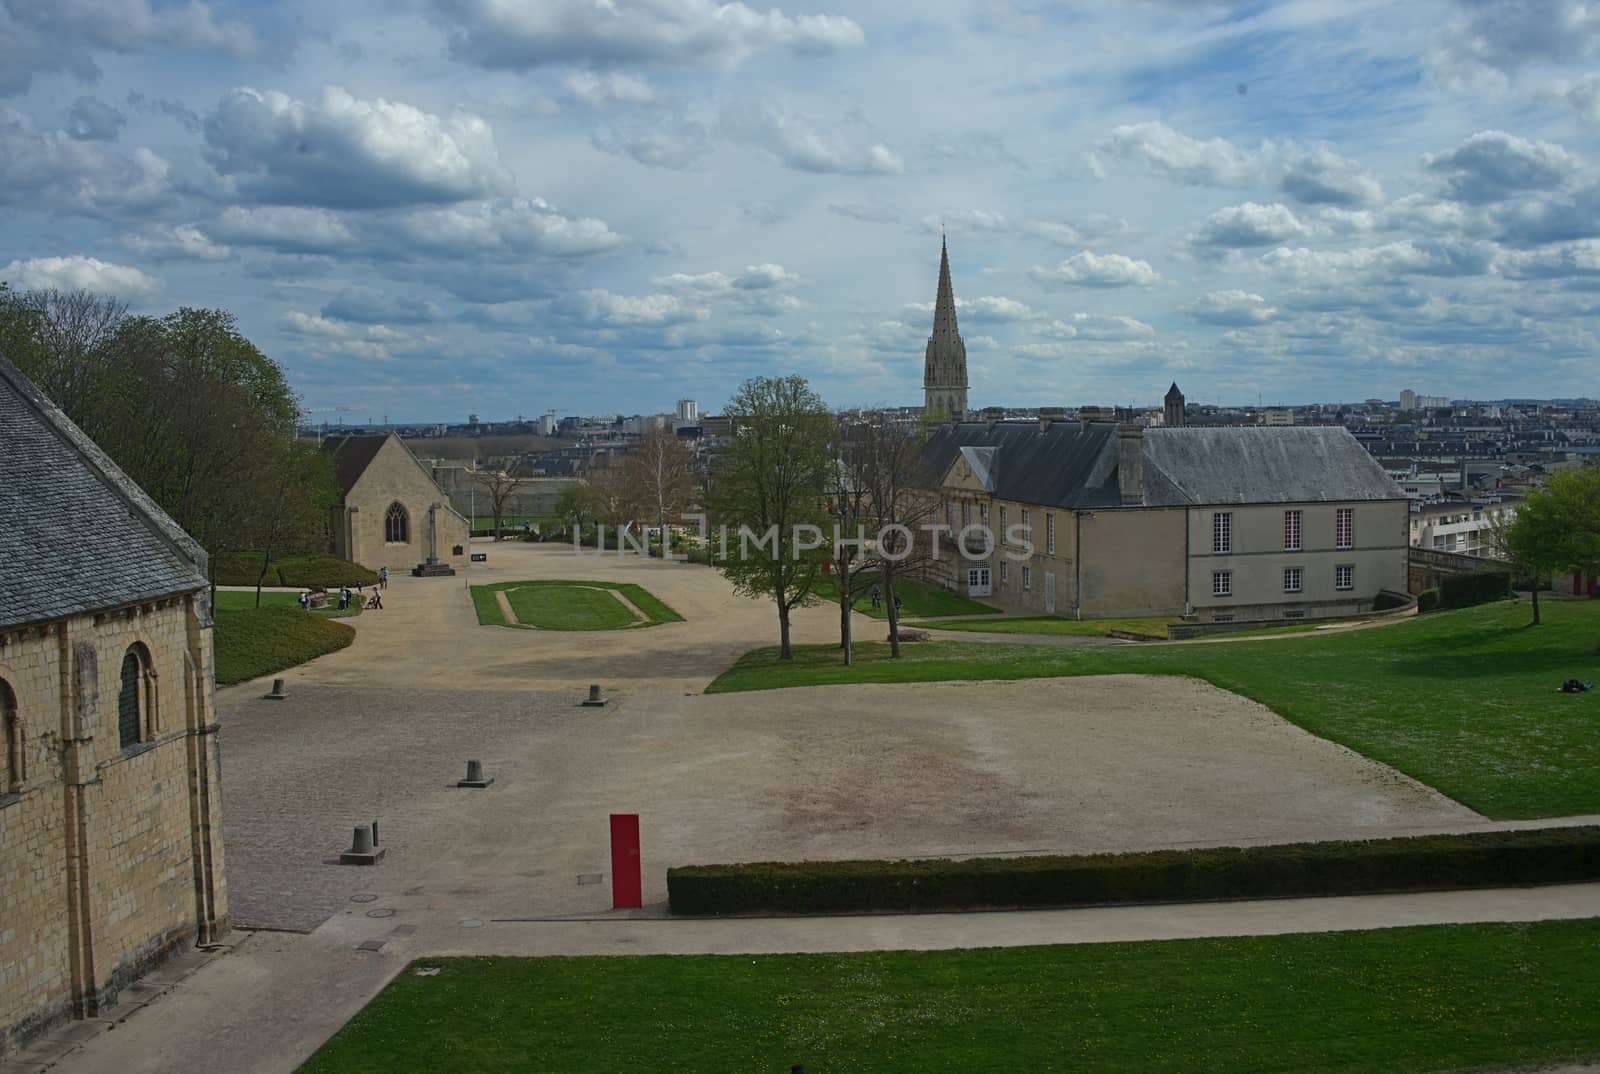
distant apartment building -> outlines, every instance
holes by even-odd
[[[677,424],[681,426],[688,425],[695,425],[699,422],[697,401],[690,399],[681,399],[677,401],[675,413]]]
[[[1270,408],[1263,411],[1262,416],[1262,424],[1276,427],[1291,426],[1295,424],[1295,412],[1289,408]]]
[[[1412,511],[1410,523],[1410,543],[1413,547],[1476,557],[1500,558],[1494,541],[1497,528],[1509,524],[1516,516],[1516,505],[1506,503],[1484,504],[1455,501],[1420,505]]]

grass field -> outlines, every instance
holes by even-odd
[[[221,610],[252,610],[256,608],[256,593],[233,590],[217,590],[214,608]],[[365,605],[366,596],[352,593],[352,605],[341,612],[337,607],[337,591],[329,591],[330,602],[326,608],[312,609],[311,614],[326,618],[341,618],[359,615]],[[278,591],[261,593],[261,607],[285,607],[299,609],[298,594]]]
[[[1177,620],[1165,617],[1087,620],[1073,620],[1050,616],[1038,616],[985,620],[934,620],[918,621],[910,625],[920,628],[957,631],[978,631],[990,633],[1004,633],[1108,637],[1111,630],[1129,631],[1164,638],[1168,624]]]
[[[907,1074],[1014,1071],[1254,1074],[1258,1072],[1439,1072],[1539,1065],[1600,1057],[1600,921],[1417,927],[1380,931],[978,950],[791,955],[424,959],[412,967],[437,969],[435,976],[404,972],[300,1070],[305,1074],[405,1071],[455,1072],[533,1070],[580,1074],[608,1072],[783,1072],[800,1063],[808,1074]]]
[[[312,587],[317,586],[335,589],[342,585],[373,584],[377,579],[376,572],[349,561],[327,554],[314,553],[273,558],[263,584],[270,586]],[[214,567],[216,585],[256,586],[261,570],[261,554],[257,552],[244,552],[217,556]]]
[[[908,581],[896,582],[896,590],[902,598],[901,619],[965,615],[996,614],[1001,610],[942,589],[924,587]],[[856,600],[855,609],[859,613],[887,621],[887,610],[885,606],[874,610],[869,595]],[[818,595],[830,601],[838,602],[838,587],[835,578],[823,577],[815,588]]]
[[[270,606],[232,610],[219,607],[214,614],[215,678],[220,687],[271,674],[345,647],[354,639],[355,633],[351,627],[317,614],[306,614],[297,607]]]
[[[639,585],[630,583],[560,580],[502,582],[472,587],[472,596],[479,624],[557,630],[609,630],[682,621],[682,616]],[[639,622],[620,601],[598,589],[617,591],[647,615],[646,621]],[[495,595],[500,590],[508,591],[507,598],[520,623],[506,621]]]
[[[890,660],[884,643],[858,643],[853,667],[844,667],[834,646],[796,647],[794,661],[781,662],[772,648],[749,652],[706,689],[713,692],[850,682],[900,682],[1022,678],[1130,673],[1190,675],[1260,702],[1307,730],[1397,768],[1481,813],[1502,819],[1600,813],[1600,691],[1570,696],[1556,691],[1564,678],[1600,679],[1600,602],[1545,602],[1544,625],[1532,628],[1527,603],[1512,601],[1432,615],[1374,629],[1208,645],[1151,645],[1108,648],[942,642],[908,644],[900,661]]]

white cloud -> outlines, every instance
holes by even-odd
[[[1154,172],[1184,185],[1199,186],[1238,187],[1246,186],[1259,179],[1261,167],[1259,158],[1220,138],[1203,141],[1189,137],[1158,121],[1114,127],[1110,137],[1097,145],[1098,152],[1120,159],[1141,161]]]
[[[1056,319],[1041,327],[1040,334],[1049,337],[1059,339],[1114,340],[1129,340],[1153,336],[1156,331],[1148,324],[1128,316],[1096,314],[1077,312],[1064,319]]]
[[[247,88],[231,91],[204,121],[208,157],[220,173],[234,178],[243,194],[261,201],[341,208],[367,208],[445,202],[509,193],[515,187],[510,171],[501,163],[492,130],[484,119],[462,110],[443,118],[399,101],[358,99],[341,87],[329,86],[315,102]]]
[[[905,165],[895,153],[859,123],[850,123],[838,129],[826,130],[804,117],[790,113],[771,103],[761,105],[749,104],[725,110],[718,129],[729,139],[763,148],[787,167],[804,172],[856,175],[896,175],[904,173]]]
[[[1496,202],[1522,192],[1557,189],[1580,169],[1581,162],[1561,146],[1546,142],[1528,140],[1495,129],[1473,134],[1453,150],[1423,156],[1425,169],[1441,177],[1450,196],[1472,204]]]
[[[10,108],[0,107],[0,204],[21,204],[89,215],[110,215],[146,209],[168,200],[173,192],[168,161],[141,146],[126,155],[105,142],[81,140],[64,131],[39,130],[31,118]]]
[[[1148,262],[1118,254],[1098,255],[1090,251],[1083,251],[1063,261],[1054,269],[1047,269],[1036,266],[1030,270],[1030,276],[1040,283],[1059,283],[1090,287],[1152,286],[1160,280],[1160,276]]]
[[[419,252],[459,256],[494,253],[510,255],[536,253],[560,257],[588,256],[621,246],[623,239],[600,219],[565,215],[541,198],[526,199],[518,198],[459,204],[446,208],[413,210],[397,218],[390,226],[393,235]]]
[[[219,217],[212,230],[217,236],[240,245],[261,246],[292,253],[329,253],[352,248],[356,237],[340,217],[329,210],[284,206],[241,207],[229,206]]]
[[[125,298],[142,297],[160,289],[160,281],[135,268],[102,261],[96,258],[79,255],[72,256],[17,259],[0,268],[0,277],[17,290],[41,289],[76,290],[80,289]]]
[[[1293,153],[1287,161],[1279,186],[1282,192],[1302,204],[1353,208],[1378,204],[1383,196],[1381,184],[1358,165],[1324,145],[1312,149]]]
[[[127,118],[120,110],[93,97],[84,96],[76,99],[69,110],[67,133],[78,140],[93,141],[110,141],[115,140],[122,126],[126,124]]]
[[[591,107],[598,107],[613,103],[625,103],[636,104],[649,103],[655,99],[655,93],[646,80],[639,76],[617,71],[599,72],[584,70],[570,73],[562,82],[575,99]]]
[[[450,28],[450,49],[457,57],[487,68],[523,70],[546,64],[584,62],[604,66],[623,64],[692,66],[706,64],[737,64],[756,50],[782,47],[798,53],[825,53],[862,46],[866,39],[859,25],[845,16],[826,14],[790,16],[775,8],[760,13],[737,1],[697,0],[547,0],[530,4],[503,3],[498,0],[435,0],[434,6]]]
[[[225,260],[232,256],[231,248],[214,242],[199,228],[190,223],[168,228],[156,228],[126,235],[121,244],[132,253],[155,260],[185,260],[218,261]]]
[[[710,130],[701,122],[684,119],[666,121],[656,120],[614,124],[595,130],[590,141],[599,150],[616,155],[625,155],[644,165],[675,170],[687,170],[694,167],[712,151]]]
[[[1504,252],[1495,263],[1500,274],[1513,279],[1537,279],[1600,276],[1600,239],[1588,239],[1526,252]]]
[[[1236,248],[1270,245],[1310,234],[1309,229],[1299,221],[1287,207],[1276,203],[1270,205],[1248,202],[1242,205],[1220,209],[1210,215],[1197,232],[1189,237],[1190,244],[1201,246]]]
[[[1029,319],[1035,316],[1034,311],[1024,303],[1010,298],[999,296],[984,296],[959,304],[964,314],[974,322],[997,321],[1020,321]]]
[[[1207,292],[1198,299],[1184,306],[1183,311],[1195,320],[1208,324],[1239,327],[1263,324],[1275,318],[1279,312],[1259,294],[1232,289]]]
[[[663,326],[708,320],[710,313],[704,306],[693,304],[676,295],[654,294],[639,296],[619,295],[604,289],[594,289],[580,292],[562,301],[561,306],[566,313],[581,323],[601,327]]]
[[[1447,277],[1484,275],[1491,270],[1495,251],[1490,243],[1453,239],[1435,240],[1404,240],[1377,246],[1338,250],[1320,250],[1281,247],[1262,256],[1259,263],[1274,274],[1301,284],[1341,282],[1352,276],[1387,276],[1426,275]]]

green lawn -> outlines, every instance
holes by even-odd
[[[1038,616],[985,620],[942,620],[918,621],[910,625],[915,627],[941,630],[1052,635],[1093,636],[1108,636],[1111,630],[1127,631],[1165,638],[1167,623],[1179,621],[1168,617],[1088,620],[1073,620],[1050,616]]]
[[[777,661],[775,648],[751,651],[708,687],[707,693],[832,683],[1003,679],[1124,673],[1192,675],[1260,702],[1299,726],[1401,770],[1487,816],[1504,819],[1600,813],[1600,691],[1569,696],[1556,691],[1565,678],[1600,680],[1600,601],[1544,603],[1544,626],[1530,627],[1526,602],[1507,601],[1413,619],[1382,628],[1206,645],[1149,645],[1109,648],[943,642],[907,644],[899,661],[891,661],[883,643],[857,643],[854,666],[845,668],[834,645],[797,647],[792,662]]]
[[[308,615],[297,607],[270,606],[261,608],[230,610],[219,607],[214,614],[215,678],[220,687],[271,674],[345,647],[354,639],[355,631],[349,626],[315,614]]]
[[[926,587],[907,581],[896,582],[896,590],[902,598],[901,619],[963,615],[996,614],[1001,610],[942,589]],[[837,604],[839,597],[837,581],[831,577],[823,577],[816,586],[817,595]],[[873,610],[869,595],[863,595],[855,604],[855,611],[882,620],[887,620],[886,606]]]
[[[1600,921],[1416,927],[1378,931],[977,950],[788,955],[424,959],[414,963],[300,1070],[305,1074],[362,1074],[406,1070],[435,1072],[543,1071],[577,1074],[674,1072],[780,1074],[801,1063],[808,1074],[912,1074],[998,1071],[1171,1074],[1446,1072],[1541,1065],[1600,1057]]]
[[[318,586],[335,589],[342,585],[355,586],[358,582],[368,586],[378,581],[376,572],[349,561],[328,554],[311,553],[273,558],[263,584],[273,586],[314,587]],[[261,571],[261,555],[258,551],[226,554],[216,557],[214,571],[216,584],[255,586]]]
[[[608,630],[632,627],[638,621],[621,602],[598,589],[617,591],[637,606],[648,618],[637,626],[650,626],[681,621],[683,617],[641,586],[629,583],[559,580],[502,582],[470,587],[479,624],[559,630]],[[504,589],[519,623],[508,622],[500,609],[495,593]]]
[[[256,608],[256,593],[233,590],[217,590],[214,607],[220,610],[247,610]],[[346,610],[337,609],[337,590],[329,592],[329,605],[321,609],[312,609],[311,614],[327,618],[340,618],[359,615],[363,609],[366,599],[365,595],[352,593],[352,603]],[[299,608],[298,593],[276,592],[261,592],[261,607],[280,607]]]

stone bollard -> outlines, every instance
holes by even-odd
[[[582,702],[582,707],[603,707],[607,704],[607,700],[602,695],[601,686],[597,684],[590,685],[588,698]]]
[[[468,760],[466,778],[457,782],[457,786],[464,788],[485,788],[494,782],[493,778],[484,778],[481,761],[477,760]]]
[[[384,856],[385,850],[375,844],[376,821],[372,826],[358,826],[353,829],[352,847],[340,855],[339,863],[345,865],[374,865]]]
[[[274,678],[271,690],[268,694],[263,695],[263,699],[272,700],[282,700],[286,699],[288,695],[286,689],[284,678]]]

